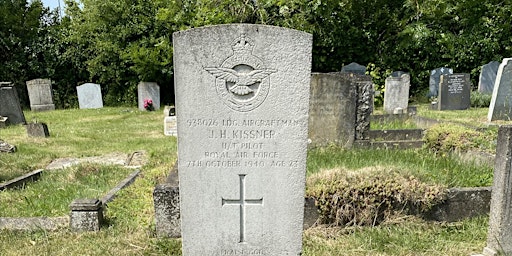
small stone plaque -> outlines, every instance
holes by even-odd
[[[300,255],[302,251],[302,238],[309,102],[312,36],[304,32],[271,26],[243,24],[232,24],[191,29],[173,34],[176,99],[176,107],[178,122],[178,153],[183,249],[183,255]]]

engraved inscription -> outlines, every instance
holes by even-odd
[[[276,73],[278,70],[264,67],[263,60],[251,54],[255,43],[243,34],[232,42],[233,55],[229,57],[222,63],[220,67],[205,67],[204,69],[216,78],[216,88],[218,96],[222,99],[225,104],[232,109],[243,112],[251,111],[261,105],[268,95],[270,87],[269,77],[272,73]]]
[[[257,199],[245,199],[245,180],[246,174],[239,174],[240,195],[239,199],[226,199],[222,198],[222,206],[227,205],[232,205],[239,206],[240,212],[240,243],[246,242],[245,232],[246,230],[245,223],[246,225],[246,206],[253,205],[258,205],[263,206],[263,198]]]

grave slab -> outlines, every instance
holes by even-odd
[[[232,24],[191,29],[173,34],[177,117],[179,138],[178,143],[179,183],[183,247],[183,255],[300,255],[302,251],[302,237],[309,103],[312,35],[299,31],[264,25]]]
[[[29,95],[30,105],[32,111],[44,111],[55,110],[55,106],[53,102],[52,81],[48,79],[35,79],[26,82],[28,94]]]
[[[76,87],[79,103],[79,108],[82,109],[90,109],[103,108],[103,102],[102,98],[101,87],[99,84],[90,83],[86,83]]]

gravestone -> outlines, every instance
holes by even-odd
[[[403,73],[399,76],[391,76],[386,78],[385,82],[384,105],[384,111],[389,114],[394,114],[399,108],[403,111],[407,112],[408,106],[409,97],[410,79],[410,75],[406,73]],[[396,73],[397,75],[400,73]]]
[[[349,73],[361,75],[365,75],[366,73],[366,67],[357,63],[353,62],[349,64],[342,67],[341,72],[344,73]]]
[[[364,120],[367,120],[369,126],[369,117],[371,113],[371,109],[367,108],[372,105],[367,101],[372,97],[367,97],[371,92],[366,93],[363,89],[368,87],[373,88],[371,77],[346,73],[337,72],[333,73],[313,73],[311,77],[310,109],[309,114],[309,130],[308,135],[311,147],[324,146],[333,143],[342,147],[351,148],[355,140],[361,138],[367,127]],[[363,132],[358,130],[363,128]],[[368,98],[365,102],[365,97]]]
[[[470,78],[470,74],[464,73],[455,73],[457,74],[442,75],[440,81],[440,92],[439,97],[438,110],[464,110],[470,108],[470,91],[471,85]]]
[[[492,61],[487,64],[483,65],[481,71],[479,78],[478,88],[478,92],[488,94],[492,94],[496,79],[497,73],[499,68],[500,62],[496,61]]]
[[[512,58],[505,58],[500,65],[498,71],[490,105],[488,115],[488,120],[489,122],[497,120],[507,120],[507,121],[512,119],[512,101],[510,100],[512,96],[512,83],[509,81],[512,81],[512,66],[510,62]]]
[[[50,136],[48,128],[46,123],[29,123],[26,125],[27,135],[30,137],[43,137],[45,138]]]
[[[495,163],[494,169],[493,184],[491,195],[491,201],[489,221],[489,226],[487,238],[487,244],[483,251],[483,255],[487,256],[508,255],[512,255],[512,212],[509,210],[512,209],[512,183],[509,182],[512,180],[512,169],[510,163],[512,160],[512,126],[507,125],[499,127],[498,134]]]
[[[160,109],[160,88],[157,83],[153,82],[140,82],[138,85],[138,108],[141,110],[145,110],[144,105],[144,100],[148,100],[151,99],[153,103],[153,107],[155,111],[156,110]]]
[[[42,111],[55,110],[55,106],[53,103],[53,98],[51,80],[47,79],[35,79],[26,82],[28,94],[29,95],[30,105],[32,111]]]
[[[25,124],[26,122],[24,114],[22,110],[16,89],[10,82],[0,82],[0,116],[7,117],[9,121],[9,124]]]
[[[79,103],[79,108],[82,109],[90,109],[103,108],[103,102],[102,98],[101,87],[99,84],[90,83],[86,83],[76,87],[77,88],[77,92]]]
[[[429,97],[438,97],[439,85],[441,75],[448,74],[453,74],[453,69],[444,67],[443,67],[435,69],[430,72],[429,89]]]
[[[173,34],[176,99],[179,138],[178,143],[179,183],[180,189],[183,255],[300,255],[302,250],[302,231],[303,225],[305,169],[307,145],[308,115],[312,36],[304,32],[271,26],[243,24],[232,24],[191,29]]]

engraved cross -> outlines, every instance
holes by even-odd
[[[246,174],[239,174],[240,194],[239,199],[226,199],[222,198],[222,206],[227,205],[234,205],[239,206],[240,210],[240,243],[245,242],[245,232],[246,226],[245,228],[246,220],[246,206],[253,205],[263,205],[263,198],[257,199],[245,199],[245,178]]]

